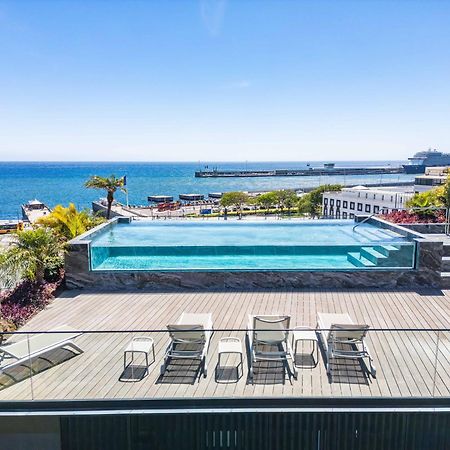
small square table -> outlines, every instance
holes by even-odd
[[[295,358],[297,354],[297,346],[299,341],[312,341],[312,349],[311,356],[314,363],[314,368],[318,362],[318,338],[316,332],[314,328],[303,326],[298,326],[293,329],[292,334],[292,343],[294,354],[294,366],[298,368],[302,366],[296,364]],[[314,360],[314,353],[316,353],[316,357]]]
[[[220,362],[221,364],[221,354],[238,354],[240,357],[240,363],[236,368],[238,379],[239,377],[239,365],[241,366],[241,377],[243,374],[243,355],[242,344],[240,339],[235,337],[224,337],[219,340],[218,347],[218,366],[221,367]]]
[[[134,353],[142,353],[145,355],[146,365],[146,371],[148,375],[148,371],[149,365],[155,362],[154,340],[149,337],[134,337],[129,343],[124,352],[124,370],[132,364],[134,360]],[[131,360],[127,365],[127,354],[131,352]],[[151,351],[153,359],[149,364],[149,355]]]

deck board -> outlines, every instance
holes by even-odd
[[[377,369],[377,379],[364,379],[361,368],[350,364],[342,365],[340,371],[332,380],[327,376],[322,352],[316,367],[299,369],[299,380],[290,379],[282,370],[259,374],[254,383],[249,382],[245,331],[249,314],[291,314],[291,326],[302,325],[315,327],[317,312],[348,312],[355,322],[370,324],[372,328],[408,328],[445,329],[450,327],[450,291],[360,290],[323,290],[191,292],[148,293],[139,291],[121,292],[66,291],[42,312],[38,314],[24,327],[22,331],[46,331],[64,324],[86,332],[75,340],[85,352],[74,357],[65,350],[58,350],[49,355],[53,362],[64,361],[34,375],[0,390],[0,400],[24,399],[163,398],[197,397],[202,398],[240,397],[317,396],[373,397],[386,396],[450,396],[450,332],[439,332],[439,351],[436,359],[437,333],[432,331],[388,332],[369,331],[368,341]],[[209,349],[207,378],[194,379],[190,377],[160,377],[160,368],[169,336],[163,332],[134,333],[129,330],[164,330],[166,325],[177,321],[182,312],[211,312],[213,317],[215,332]],[[151,335],[155,341],[156,361],[150,366],[149,374],[139,381],[120,381],[119,377],[123,374],[123,350],[135,334]],[[219,339],[226,336],[235,336],[241,339],[244,352],[243,376],[236,382],[220,383],[216,381],[217,350]],[[231,355],[222,361],[227,367],[237,362]],[[88,330],[115,331],[115,333],[88,334]],[[242,331],[225,331],[238,328]],[[28,375],[25,368],[20,373]],[[180,371],[181,376],[189,371]]]

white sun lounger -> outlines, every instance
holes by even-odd
[[[376,370],[367,345],[365,341],[370,326],[366,324],[355,324],[351,318],[347,313],[342,314],[326,313],[317,313],[318,319],[317,328],[325,331],[318,331],[325,349],[327,358],[326,364],[327,374],[331,374],[331,358],[350,358],[355,359],[368,360],[368,370],[374,378],[376,375]],[[347,347],[344,350],[343,346]]]
[[[72,328],[65,325],[55,329],[49,330],[49,333],[43,333],[32,335],[29,337],[13,343],[4,345],[0,347],[0,364],[6,363],[0,367],[0,373],[10,368],[21,365],[27,366],[32,359],[39,357],[52,350],[60,348],[64,348],[73,349],[82,354],[83,350],[72,341],[83,333],[75,331]],[[63,333],[50,333],[57,332],[68,331]]]
[[[161,367],[161,376],[165,373],[169,359],[199,359],[202,366],[203,375],[206,379],[207,373],[207,361],[206,357],[213,332],[212,314],[208,313],[183,313],[178,321],[176,325],[167,325],[171,340],[165,354],[163,363]]]
[[[289,334],[290,316],[282,315],[249,315],[249,319],[247,331],[248,340],[250,348],[250,364],[249,377],[253,379],[254,371],[254,363],[260,361],[285,361],[295,380],[297,377],[297,370],[294,364],[294,357],[289,338]],[[270,347],[275,347],[277,350],[271,350]],[[289,366],[289,359],[292,363],[292,367]]]

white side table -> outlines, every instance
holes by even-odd
[[[312,349],[311,356],[314,363],[314,367],[317,366],[318,360],[318,338],[316,332],[313,328],[304,326],[298,326],[293,329],[292,334],[292,344],[294,352],[294,359],[297,354],[297,346],[299,341],[312,341]],[[296,361],[294,360],[294,367],[303,367],[296,364]],[[316,353],[316,358],[314,358],[314,353]]]
[[[241,367],[241,377],[243,374],[243,355],[242,344],[240,339],[235,337],[224,337],[219,340],[218,347],[218,366],[221,367],[221,354],[238,354],[240,357],[240,362],[236,368],[237,372],[238,379],[240,378],[239,373],[239,364]]]
[[[124,370],[132,364],[134,360],[134,353],[142,353],[145,355],[146,365],[146,371],[148,375],[148,371],[149,365],[155,362],[154,340],[149,337],[134,337],[129,343],[124,352]],[[127,364],[127,353],[131,353],[131,361]],[[149,364],[149,355],[151,351],[153,359]]]

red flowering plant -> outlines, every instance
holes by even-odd
[[[407,203],[408,210],[403,210],[395,211],[382,215],[381,217],[391,222],[401,224],[409,224],[418,223],[422,224],[437,223],[443,223],[446,221],[445,208],[449,208],[450,198],[450,184],[448,180],[444,185],[424,192],[415,194]]]
[[[11,325],[15,328],[20,327],[36,313],[44,308],[54,296],[55,292],[60,285],[62,278],[56,282],[46,282],[40,283],[29,280],[24,280],[13,289],[0,294],[0,315],[4,322]],[[11,331],[11,329],[7,329],[4,331]]]
[[[382,215],[381,218],[390,222],[398,224],[410,224],[421,223],[425,224],[430,223],[445,223],[445,212],[442,210],[434,210],[426,215],[417,213],[412,210],[398,210]]]

